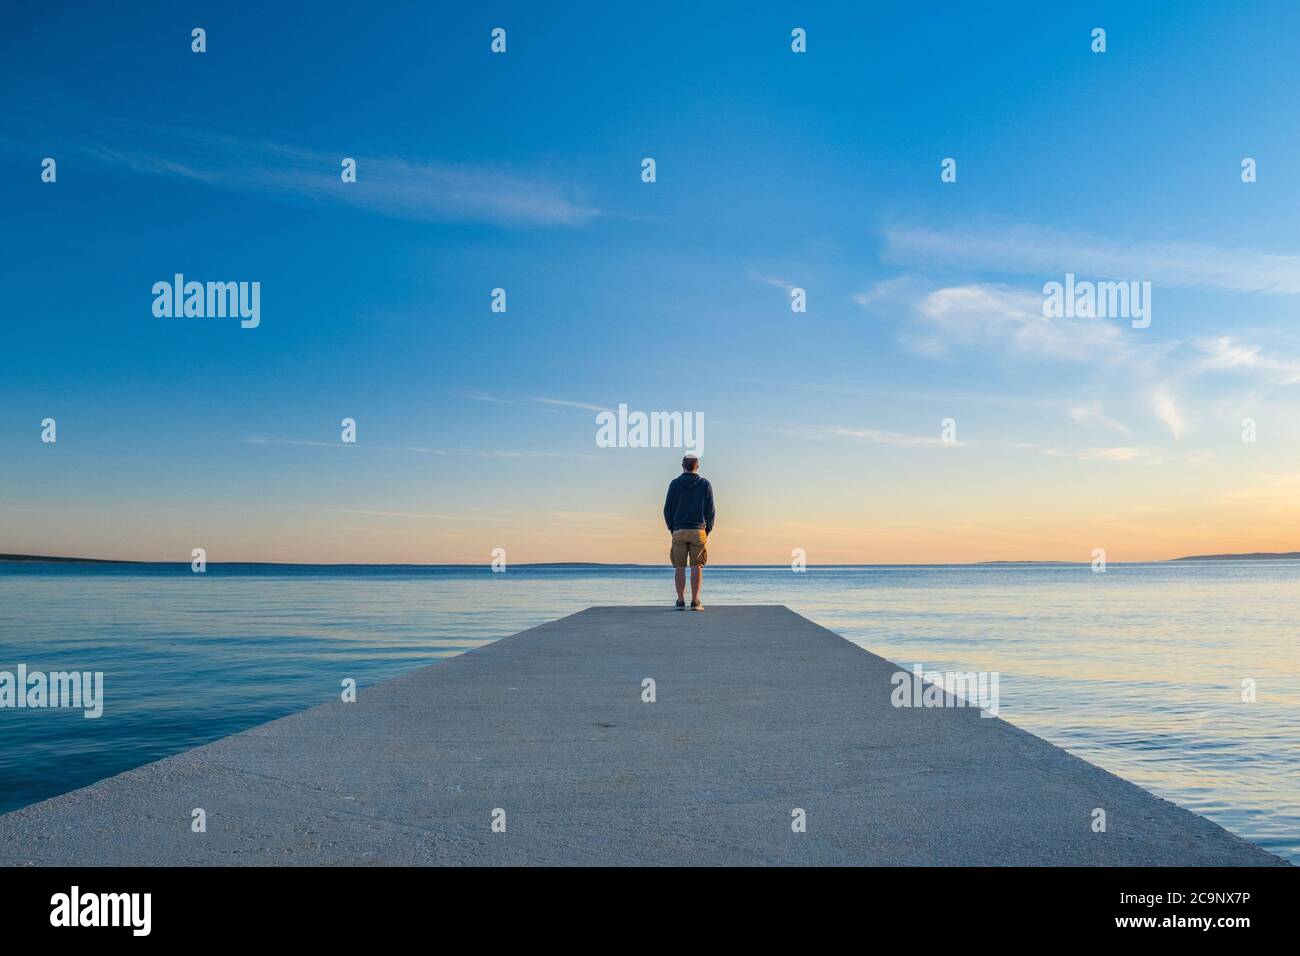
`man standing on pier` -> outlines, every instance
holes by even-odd
[[[707,563],[707,536],[712,531],[715,515],[713,492],[709,481],[698,474],[699,458],[695,453],[687,453],[682,460],[683,473],[670,483],[664,506],[664,518],[672,537],[670,558],[675,570],[676,609],[685,609],[684,589],[685,585],[685,570],[689,561],[691,568],[692,610],[701,610],[702,567]]]

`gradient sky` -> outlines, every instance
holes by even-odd
[[[0,372],[0,551],[184,561],[201,545],[211,561],[485,562],[498,546],[514,561],[666,561],[661,500],[679,451],[596,447],[596,409],[618,406],[705,414],[704,472],[715,484],[719,516],[710,551],[715,563],[785,563],[801,547],[811,563],[1087,559],[1101,546],[1111,561],[1300,547],[1300,192],[1297,186],[1300,6],[1279,3],[949,5],[775,4],[702,5],[490,4],[459,14],[421,3],[352,5],[174,4],[13,8],[0,38],[0,276],[5,294]],[[1112,319],[1043,319],[1041,286],[1066,274],[1153,282],[1151,328]],[[191,279],[260,281],[261,322],[153,317],[151,286],[179,271]],[[791,313],[787,287],[807,288],[808,312]],[[341,418],[358,420],[358,444],[340,444]],[[358,183],[339,182],[342,157],[358,159]],[[507,289],[509,312],[490,312],[490,289]],[[808,53],[790,52],[791,28],[808,30]],[[508,53],[488,51],[495,26],[508,30]],[[208,53],[190,52],[192,27],[207,29]],[[57,445],[39,441],[44,417],[58,420]],[[958,159],[958,182],[940,182],[942,158]],[[1241,182],[1242,157],[1258,160],[1258,183]],[[958,444],[940,443],[941,420],[956,419]],[[1092,27],[1107,29],[1107,53],[1090,52]],[[58,160],[57,183],[40,182],[44,156]],[[644,156],[656,158],[658,182],[640,182]],[[1257,420],[1258,441],[1240,440],[1246,416]]]

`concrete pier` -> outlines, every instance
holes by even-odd
[[[890,701],[895,666],[781,606],[714,607],[698,614],[659,607],[595,607],[361,691],[355,703],[327,703],[0,817],[0,865],[638,864],[1095,865],[1281,865],[1283,861],[1220,828],[999,719],[964,708],[895,708]],[[193,809],[206,811],[207,833],[191,832]],[[1107,832],[1092,832],[1093,808],[1106,811]],[[796,807],[806,813],[806,833],[791,830]],[[643,701],[646,678],[654,680],[655,702]]]

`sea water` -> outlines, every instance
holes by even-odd
[[[1300,561],[1239,561],[1109,564],[1103,574],[1081,565],[904,566],[706,569],[705,604],[783,604],[906,669],[999,672],[1001,717],[1293,861],[1300,862]],[[671,569],[628,566],[511,566],[504,574],[477,567],[210,565],[205,574],[192,574],[189,565],[0,564],[0,670],[103,672],[102,715],[91,721],[78,709],[0,708],[0,810],[5,812],[321,702],[337,700],[346,677],[363,687],[592,605],[660,604],[672,612]]]

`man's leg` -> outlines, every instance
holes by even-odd
[[[680,610],[685,607],[684,596],[686,553],[686,544],[679,540],[679,536],[675,531],[672,535],[672,543],[670,547],[670,562],[674,568],[674,577],[677,596],[677,606]]]
[[[697,532],[697,541],[691,548],[690,562],[691,566],[692,608],[697,610],[702,608],[701,592],[702,588],[702,572],[704,564],[707,563],[707,536],[705,531],[701,530]]]

